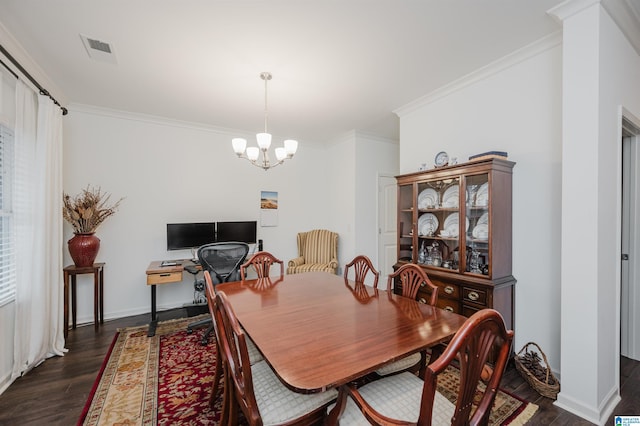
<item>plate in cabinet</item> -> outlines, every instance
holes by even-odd
[[[434,214],[430,213],[425,213],[420,216],[418,222],[418,231],[420,236],[430,236],[434,235],[439,226],[439,222],[437,218]]]
[[[420,192],[418,199],[418,208],[421,209],[435,208],[438,204],[438,193],[432,188],[427,188]]]

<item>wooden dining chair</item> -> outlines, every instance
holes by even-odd
[[[371,273],[373,276],[372,288],[377,288],[379,276],[379,272],[375,268],[370,259],[364,255],[358,255],[349,263],[345,265],[344,274],[344,279],[349,279],[349,270],[353,269],[354,273],[353,280],[354,282],[364,284],[368,274]]]
[[[287,388],[275,374],[265,360],[250,365],[247,344],[247,339],[224,292],[218,292],[215,299],[214,312],[216,326],[225,365],[225,403],[223,419],[228,421],[228,425],[238,425],[237,407],[241,408],[249,426],[274,425],[306,425],[323,423],[325,417],[327,406],[337,398],[337,390],[331,389],[324,392],[305,394],[294,392]]]
[[[418,425],[449,424],[456,426],[469,425],[488,425],[489,416],[507,363],[514,334],[513,330],[507,330],[502,316],[498,311],[491,309],[483,309],[469,317],[453,338],[441,356],[427,367],[424,381],[412,374],[407,372],[379,379],[359,388],[351,384],[342,386],[335,406],[329,408],[328,424],[336,425],[367,424],[414,424]],[[460,382],[455,403],[451,402],[437,390],[438,377],[456,359],[460,374]],[[477,387],[481,380],[483,368],[494,348],[498,353],[493,370],[485,386]]]
[[[438,287],[432,283],[422,268],[411,262],[400,267],[393,273],[388,276],[387,287],[387,292],[392,293],[395,283],[399,284],[399,295],[418,301],[418,293],[420,289],[426,290],[431,293],[427,305],[435,306],[438,299]],[[384,366],[375,371],[380,376],[385,376],[405,371],[410,371],[419,373],[422,377],[427,360],[427,355],[426,351],[421,351]]]
[[[219,343],[219,339],[216,333],[215,339],[216,351],[216,362],[214,368],[214,379],[212,385],[212,391],[210,399],[210,406],[213,408],[217,399],[219,390],[219,383],[223,373],[223,362],[221,358],[221,353]],[[204,270],[205,289],[205,293],[212,321],[215,321],[214,313],[215,309],[214,303],[215,299],[215,293],[213,281],[209,272],[210,271]],[[264,359],[264,358],[251,339],[247,338],[247,346],[249,354],[249,361],[251,365]],[[216,330],[214,325],[214,335]]]
[[[393,273],[388,276],[387,287],[388,292],[394,291],[394,284],[399,284],[399,294],[412,299],[417,300],[419,290],[427,291],[430,295],[429,301],[426,303],[432,306],[436,305],[438,298],[438,287],[431,282],[423,268],[413,263],[406,263]]]
[[[258,278],[268,278],[269,276],[271,266],[275,264],[280,264],[280,277],[284,276],[284,265],[283,261],[277,258],[272,254],[266,251],[261,251],[254,254],[250,259],[240,266],[241,281],[245,281],[246,271],[251,265],[256,272]]]

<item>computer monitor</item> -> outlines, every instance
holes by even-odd
[[[177,223],[167,224],[167,250],[174,250],[193,249],[216,241],[215,236],[215,222],[205,222],[203,223]]]
[[[217,236],[216,241],[221,242],[236,241],[252,244],[257,242],[257,221],[229,221],[227,222],[217,222]]]

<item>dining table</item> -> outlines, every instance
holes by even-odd
[[[225,293],[240,324],[284,385],[295,392],[306,393],[321,392],[362,378],[383,366],[409,355],[449,341],[466,320],[464,316],[383,290],[373,288],[327,272],[308,272],[304,273],[218,284],[215,291]]]

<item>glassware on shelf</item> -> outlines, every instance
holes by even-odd
[[[427,263],[427,251],[425,247],[425,241],[422,241],[421,246],[419,252],[418,259],[418,263],[424,264]]]
[[[476,273],[480,274],[482,273],[480,261],[480,252],[476,250],[472,250],[471,254],[470,265],[470,272],[472,273]]]
[[[442,254],[438,244],[435,240],[430,247],[428,249],[427,262],[425,263],[436,266],[441,266],[442,262]]]
[[[466,201],[467,202],[467,206],[474,206],[475,204],[475,196],[479,185],[475,185],[468,184],[467,187],[467,191],[468,197]]]

